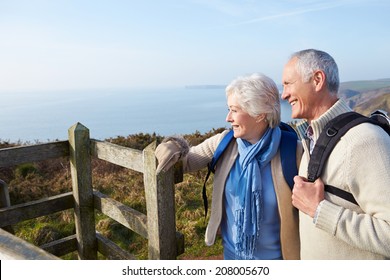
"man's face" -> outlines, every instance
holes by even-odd
[[[283,81],[283,90],[282,99],[287,100],[292,107],[292,113],[291,117],[295,119],[302,119],[313,120],[313,114],[312,110],[315,109],[311,106],[314,98],[315,98],[315,91],[313,87],[312,78],[307,82],[303,82],[302,77],[296,69],[297,58],[292,58],[286,65],[283,72],[282,83]]]

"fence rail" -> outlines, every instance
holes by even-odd
[[[48,159],[52,159],[61,157],[65,156],[69,156],[69,141],[62,141],[60,142],[55,142],[44,144],[25,146],[10,148],[5,148],[0,150],[0,167],[4,167],[17,165],[25,163],[40,161]]]
[[[143,237],[148,239],[148,245],[149,259],[174,259],[180,254],[184,252],[184,236],[176,230],[174,192],[174,184],[182,180],[182,170],[175,174],[173,168],[165,173],[156,174],[155,142],[151,144],[142,151],[124,147],[107,142],[90,139],[88,129],[78,122],[69,129],[69,140],[21,147],[0,149],[0,167],[5,167],[63,157],[69,157],[72,181],[72,192],[71,192],[16,205],[10,205],[7,185],[0,180],[0,248],[0,258],[31,259],[55,259],[73,251],[77,251],[79,259],[97,259],[97,251],[110,259],[134,259],[135,257],[95,230],[95,210],[97,210]],[[92,184],[91,158],[93,157],[143,173],[146,202],[147,215],[140,212],[93,189]],[[12,235],[12,226],[22,221],[47,215],[69,209],[74,209],[76,234],[48,243],[39,248]]]
[[[6,259],[29,260],[37,259],[42,260],[55,260],[59,258],[51,254],[46,251],[31,244],[0,228],[0,259]]]

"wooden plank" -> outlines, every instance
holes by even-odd
[[[143,162],[142,151],[121,146],[107,142],[95,140],[91,140],[91,155],[92,155],[98,158],[120,166],[128,168],[139,172],[143,172]]]
[[[12,260],[59,260],[59,258],[28,242],[11,234],[4,230],[0,229],[0,259],[3,260],[7,259]]]
[[[184,253],[185,251],[185,242],[184,235],[180,232],[176,232],[176,237],[177,251],[177,255],[180,255]]]
[[[8,188],[8,186],[4,181],[0,179],[0,208],[5,207],[9,207],[11,205],[10,200]]]
[[[104,214],[128,228],[145,238],[148,238],[147,227],[147,219],[146,215],[107,196],[97,191],[94,191],[94,204],[96,209],[100,211]]]
[[[75,233],[74,235],[68,236],[64,238],[57,240],[51,242],[40,246],[40,248],[54,255],[59,257],[75,251],[77,250],[77,239]]]
[[[97,239],[98,245],[98,251],[103,255],[109,259],[112,260],[136,260],[135,256],[132,254],[124,250],[116,244],[110,240],[106,238],[98,232],[96,232]]]
[[[0,167],[5,167],[17,165],[24,163],[27,163],[39,161],[67,156],[69,155],[69,145],[68,141],[58,141],[60,142],[55,142],[43,144],[25,146],[15,147],[0,149]]]
[[[8,185],[2,180],[0,180],[0,208],[3,208],[11,206],[9,193],[8,189]],[[14,234],[14,231],[11,225],[6,226],[1,228],[12,234]]]
[[[72,185],[75,204],[75,222],[78,245],[78,255],[79,259],[97,259],[97,244],[95,232],[94,203],[92,185],[91,160],[90,149],[90,142],[89,131],[86,127],[79,123],[77,123],[69,129],[70,160],[72,179]]]
[[[58,195],[34,201],[16,205],[5,208],[0,209],[0,227],[11,225],[18,223],[22,221],[47,215],[60,211],[66,210],[74,207],[74,202],[72,192],[67,193]]]
[[[172,168],[166,172],[162,172],[158,175],[156,175],[156,159],[154,153],[156,146],[156,142],[154,142],[144,149],[144,165],[145,169],[144,174],[144,183],[146,199],[148,227],[148,235],[149,259],[176,259],[177,254],[176,233],[175,208],[174,193],[174,172]]]

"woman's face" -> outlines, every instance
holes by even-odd
[[[237,101],[237,98],[233,95],[228,95],[227,100],[229,111],[226,118],[227,122],[231,123],[235,138],[240,138],[245,140],[253,144],[259,141],[268,125],[264,120],[265,114],[255,118],[255,117],[250,116],[247,112],[242,109]]]

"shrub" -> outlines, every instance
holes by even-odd
[[[28,174],[32,173],[36,173],[37,171],[37,169],[34,164],[30,163],[27,163],[20,165],[16,167],[15,172],[15,177],[19,177],[26,178]]]

